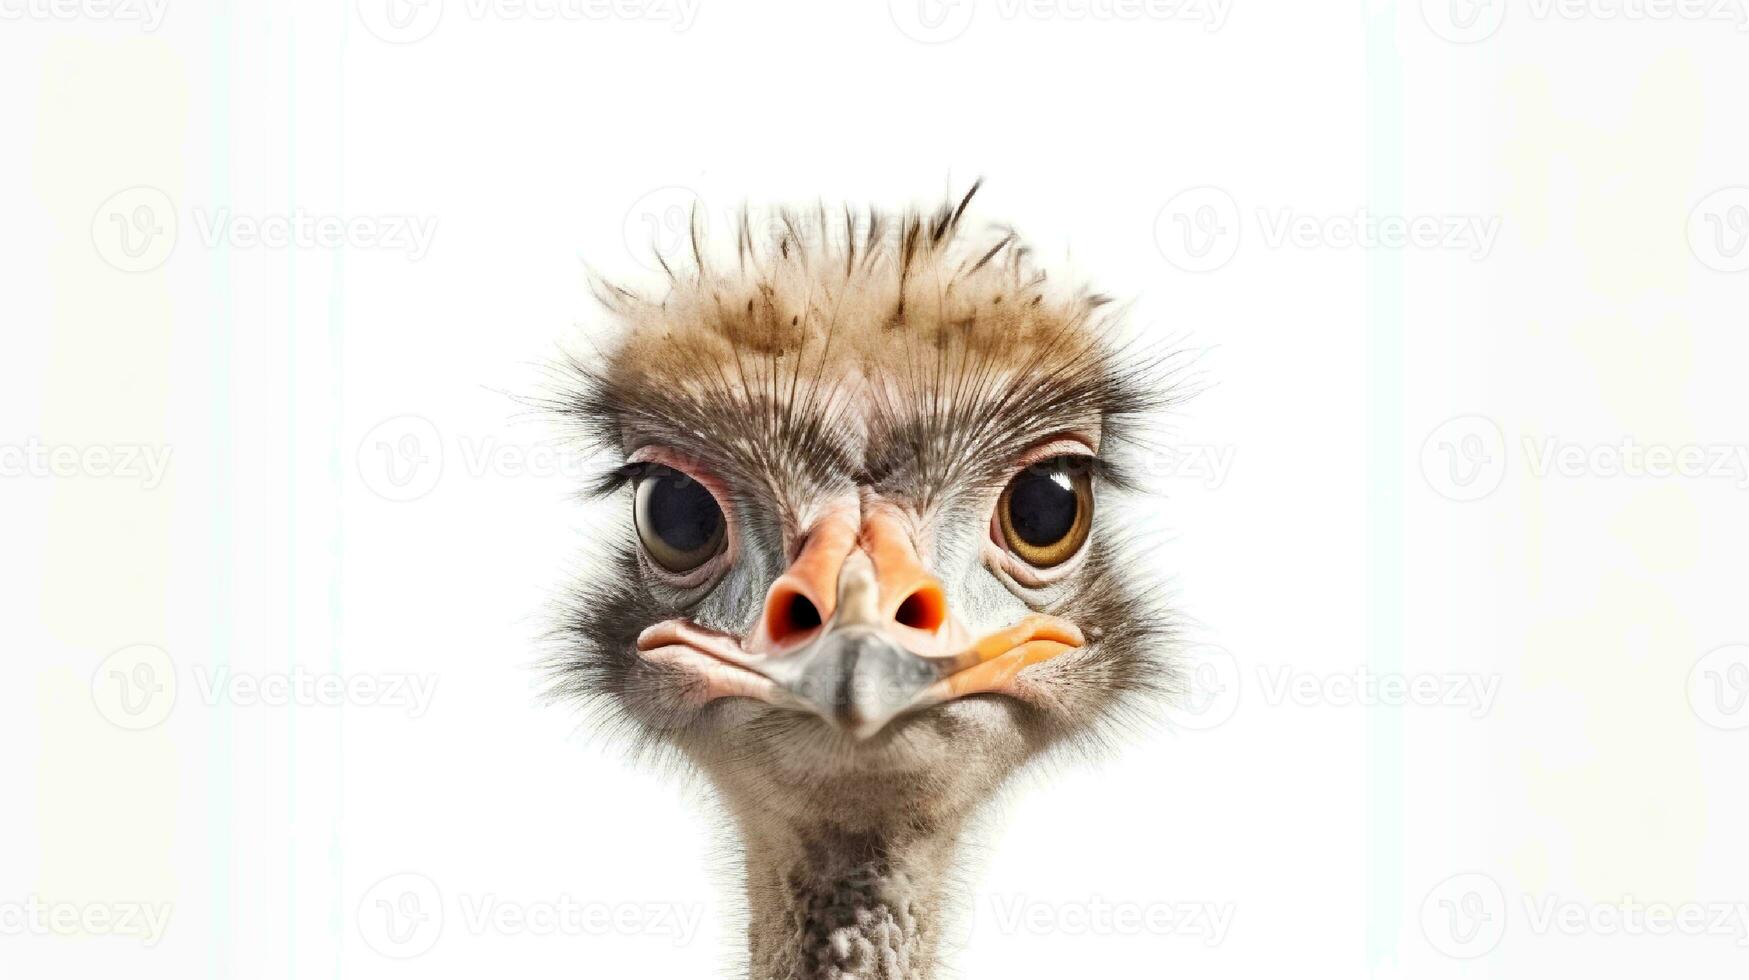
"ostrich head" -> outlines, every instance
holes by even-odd
[[[1010,233],[972,242],[959,228],[970,195],[927,216],[785,216],[766,248],[742,224],[736,263],[714,270],[695,239],[692,265],[655,301],[609,286],[600,291],[623,328],[612,348],[568,363],[559,409],[621,463],[595,489],[624,496],[624,530],[599,546],[609,563],[569,597],[554,669],[559,692],[602,705],[642,744],[678,751],[716,787],[745,845],[752,977],[925,977],[933,971],[945,881],[966,820],[1024,762],[1058,743],[1098,738],[1142,696],[1168,685],[1167,629],[1149,601],[1155,592],[1117,556],[1121,529],[1110,517],[1139,417],[1166,401],[1162,379],[1115,343],[1099,296],[1051,291]]]

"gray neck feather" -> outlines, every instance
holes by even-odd
[[[940,931],[940,905],[957,833],[869,833],[822,825],[803,828],[747,827],[750,980],[929,980],[933,975]]]

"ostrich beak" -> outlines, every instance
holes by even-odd
[[[860,741],[872,737],[905,712],[976,694],[1013,694],[1015,677],[1026,667],[1044,662],[1082,646],[1082,635],[1073,625],[1055,617],[1034,614],[1013,627],[987,635],[957,655],[933,656],[915,654],[879,630],[859,625],[833,629],[823,634],[801,655],[765,665],[765,672],[800,706],[817,714]]]
[[[774,614],[767,618],[766,638],[786,630],[778,616],[787,616],[796,596],[820,595],[831,578],[830,617],[817,632],[803,631],[804,644],[764,664],[764,671],[799,707],[814,712],[858,740],[870,737],[901,713],[915,705],[923,692],[943,677],[937,661],[924,653],[946,626],[938,585],[912,562],[888,562],[884,583],[872,557],[860,547],[850,549],[834,567],[805,552],[774,590]],[[881,601],[895,593],[930,596],[928,619],[913,611],[902,616],[890,609],[902,603]]]
[[[813,713],[856,740],[870,739],[904,713],[975,694],[1016,694],[1016,677],[1023,669],[1083,646],[1083,636],[1073,623],[1053,616],[1032,613],[1013,625],[973,639],[947,606],[944,590],[922,566],[894,517],[877,511],[858,526],[846,520],[826,520],[816,527],[789,569],[771,586],[759,626],[744,640],[678,620],[655,624],[639,637],[638,650],[646,659],[682,667],[703,682],[696,690],[701,700],[743,696]]]
[[[810,606],[830,608],[830,618],[802,646],[762,664],[762,671],[802,708],[816,713],[856,739],[870,738],[907,711],[974,693],[1002,693],[1021,668],[1082,645],[1082,636],[1073,625],[1054,617],[1031,616],[1017,626],[968,643],[966,631],[948,608],[943,588],[922,566],[896,518],[878,509],[866,518],[845,552],[843,535],[817,535],[771,592],[761,641],[782,633],[796,596],[808,597]],[[818,543],[826,558],[813,550]]]
[[[917,704],[923,692],[941,678],[933,661],[909,652],[876,629],[860,626],[833,629],[820,637],[806,652],[784,662],[793,669],[781,671],[780,687],[802,705],[860,741],[877,733],[895,717]]]

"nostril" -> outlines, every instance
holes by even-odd
[[[820,611],[809,598],[798,591],[788,591],[784,594],[774,596],[768,607],[767,626],[770,637],[774,642],[781,642],[816,629],[823,623]]]
[[[792,596],[788,604],[787,617],[790,624],[797,630],[805,630],[815,628],[821,625],[822,620],[817,607],[805,596],[798,593]]]
[[[912,593],[901,603],[894,615],[895,621],[902,625],[927,632],[933,632],[940,628],[946,619],[946,608],[945,597],[938,586],[925,585]]]

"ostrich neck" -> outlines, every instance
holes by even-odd
[[[955,834],[854,832],[828,826],[747,828],[747,892],[749,904],[750,980],[930,980],[934,975],[946,871],[953,857]]]

